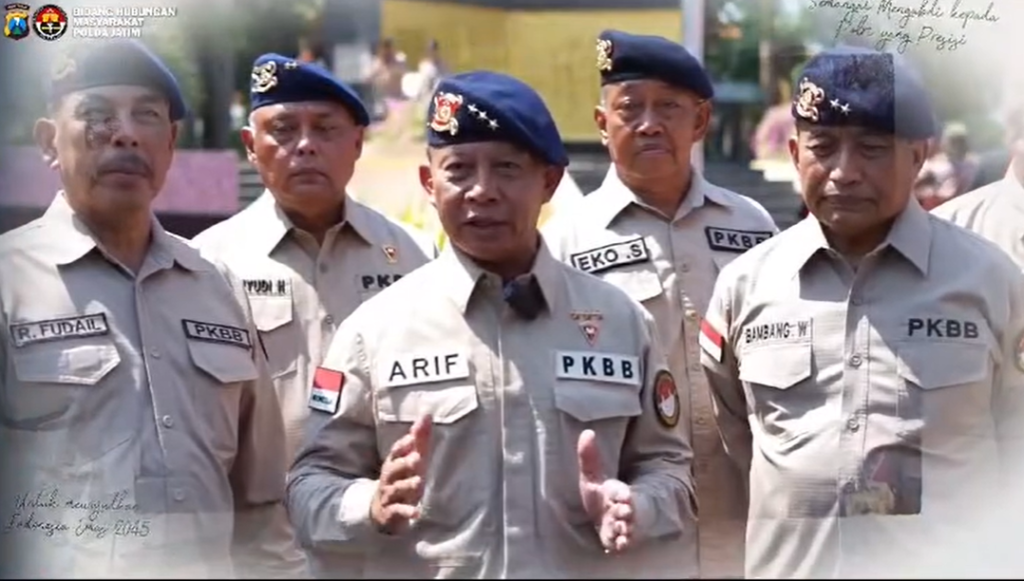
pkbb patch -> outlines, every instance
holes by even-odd
[[[666,428],[673,428],[677,426],[681,415],[681,406],[677,386],[670,372],[662,370],[656,374],[653,391],[654,405],[659,420]]]
[[[947,318],[915,318],[907,318],[907,337],[948,338],[960,338],[975,339],[979,337],[979,329],[977,323],[973,321]]]
[[[76,338],[83,338],[110,334],[105,312],[93,314],[40,321],[14,324],[9,325],[10,336],[16,348],[21,348],[31,344]]]
[[[356,276],[357,283],[362,291],[366,292],[371,291],[380,291],[395,283],[402,278],[403,274],[364,274]]]
[[[314,374],[313,383],[308,404],[311,409],[332,414],[336,413],[339,407],[341,393],[345,380],[345,376],[342,372],[318,366]]]
[[[707,226],[705,229],[705,233],[709,247],[713,250],[738,253],[742,253],[752,248],[758,244],[772,237],[773,233],[769,231],[749,231]]]
[[[607,353],[568,351],[558,351],[556,355],[556,378],[561,379],[595,381],[636,386],[641,386],[639,374],[639,358],[635,356]]]
[[[440,353],[434,354],[410,355],[392,359],[383,363],[380,370],[381,384],[386,387],[394,387],[466,379],[470,378],[470,371],[467,357],[462,353]]]
[[[595,274],[612,268],[650,261],[650,254],[643,236],[632,239],[572,254],[569,258],[573,267],[584,272]]]
[[[243,279],[243,287],[247,295],[251,297],[290,297],[292,293],[291,288],[291,281],[287,279]]]
[[[194,321],[183,319],[182,323],[186,337],[193,340],[215,343],[227,344],[248,349],[253,348],[248,330],[232,326]]]

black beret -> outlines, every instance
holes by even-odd
[[[702,64],[682,45],[662,37],[645,35],[638,35],[616,30],[605,30],[600,33],[597,40],[597,67],[600,73],[602,86],[632,80],[648,79],[659,80],[675,87],[691,91],[702,99],[711,99],[714,95],[713,83]]]
[[[443,78],[436,88],[428,109],[428,145],[435,147],[482,141],[503,141],[518,145],[532,152],[550,164],[563,167],[568,166],[568,157],[558,129],[546,105],[538,93],[524,82],[505,74],[488,71],[472,71]]]
[[[793,117],[804,122],[822,126],[859,126],[909,139],[927,139],[936,136],[938,125],[930,97],[921,77],[904,62],[892,54],[859,47],[836,47],[819,53],[810,59],[800,74],[791,109]]]
[[[185,116],[187,110],[179,84],[173,74],[161,60],[142,43],[133,39],[115,39],[86,44],[72,52],[61,53],[52,73],[48,87],[48,95],[52,100],[77,91],[103,86],[120,85],[134,85],[148,87],[161,93],[170,103],[170,118],[175,121]]]
[[[250,94],[250,103],[252,111],[264,106],[280,103],[311,101],[325,101],[339,103],[348,110],[359,125],[366,126],[370,124],[370,115],[362,101],[354,90],[333,77],[327,70],[316,64],[302,62],[273,52],[259,56],[254,62],[251,75]]]

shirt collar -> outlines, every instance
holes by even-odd
[[[81,259],[93,250],[99,247],[94,235],[69,204],[64,191],[59,191],[42,217],[44,225],[56,227],[59,231],[49,238],[45,252],[49,252],[49,257],[56,265],[69,265]],[[169,267],[176,264],[190,271],[201,271],[208,270],[209,266],[196,250],[166,231],[154,215],[151,224],[151,245],[148,256],[160,267]]]
[[[259,226],[251,231],[252,242],[261,254],[269,255],[295,226],[268,189],[249,205]],[[370,223],[369,209],[346,194],[344,202],[344,216],[342,222],[332,227],[331,231],[339,231],[345,227],[349,227],[364,241],[371,245],[374,241],[373,230]]]
[[[482,284],[492,285],[499,289],[504,282],[498,276],[483,269],[468,256],[449,243],[441,253],[437,260],[447,273],[444,277],[446,292],[458,307],[461,314],[465,315],[474,291]],[[541,237],[540,244],[534,264],[530,272],[537,279],[549,313],[555,311],[558,300],[561,278],[561,264],[555,259],[545,241]]]
[[[928,274],[931,245],[931,217],[912,196],[905,209],[896,219],[881,247],[891,247],[917,268],[922,275]],[[820,224],[813,215],[809,214],[803,220],[792,227],[801,244],[788,252],[792,260],[792,270],[794,274],[802,270],[809,260],[819,252],[830,248]]]
[[[601,185],[594,194],[598,199],[597,222],[602,228],[607,228],[624,211],[632,205],[644,208],[649,208],[631,189],[622,182],[614,165],[611,164]],[[673,220],[677,220],[693,211],[702,207],[709,201],[717,205],[730,206],[734,203],[718,188],[709,183],[700,171],[693,169],[690,187]]]

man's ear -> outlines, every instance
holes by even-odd
[[[52,119],[46,118],[40,118],[35,123],[33,129],[33,137],[36,144],[42,154],[44,160],[51,169],[57,169],[59,166],[56,144],[56,134],[57,136],[56,124]]]
[[[543,202],[545,204],[549,203],[553,197],[559,185],[565,174],[565,169],[558,166],[550,166],[550,165],[545,168],[544,178],[545,196]]]
[[[607,113],[605,107],[599,104],[600,105],[595,106],[594,113],[594,118],[595,124],[598,130],[602,146],[607,148],[609,141],[607,127]]]
[[[436,208],[434,182],[430,166],[426,165],[420,165],[418,170],[420,183],[431,204]]]
[[[256,156],[254,150],[254,143],[255,137],[253,128],[246,126],[241,128],[240,132],[240,136],[245,149],[248,162],[255,165],[257,162]]]
[[[364,148],[366,132],[366,127],[360,126],[356,128],[357,134],[355,140],[356,156],[356,160],[360,159]]]

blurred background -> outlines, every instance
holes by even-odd
[[[973,9],[979,18],[960,21],[949,12],[954,0],[939,0],[947,8],[945,18],[916,17],[907,28],[895,6],[918,7],[919,0],[881,0],[869,17],[875,33],[865,34],[865,21],[855,27],[843,2],[818,0],[187,0],[107,2],[103,4],[177,6],[177,16],[147,21],[142,38],[169,62],[183,85],[193,112],[184,123],[174,169],[157,209],[170,229],[187,237],[243,208],[263,190],[258,177],[246,160],[237,131],[246,122],[251,62],[260,54],[271,51],[320,64],[359,90],[376,118],[351,190],[356,197],[425,230],[437,228],[419,190],[415,168],[423,158],[426,101],[435,83],[444,75],[481,67],[515,74],[538,89],[553,112],[572,155],[566,195],[586,193],[598,185],[609,167],[598,141],[591,114],[599,93],[593,40],[604,27],[660,35],[680,41],[701,55],[716,84],[713,125],[702,151],[703,169],[709,180],[760,200],[784,229],[796,221],[800,205],[785,144],[793,125],[788,109],[799,67],[817,50],[840,43],[876,45],[884,28],[911,31],[912,42],[891,42],[885,47],[912,61],[930,87],[945,128],[921,177],[918,194],[930,206],[1003,175],[1007,166],[998,113],[1002,101],[1004,69],[1019,43],[1013,36],[1024,1],[959,0],[960,10]],[[66,39],[49,42],[30,37],[16,42],[0,39],[6,81],[0,85],[0,103],[9,114],[2,128],[6,146],[0,160],[5,185],[0,229],[7,229],[35,217],[49,202],[58,185],[53,174],[42,165],[30,142],[33,121],[42,113],[41,68]],[[940,33],[953,40],[943,45],[934,40]],[[84,2],[61,3],[67,11]]]

